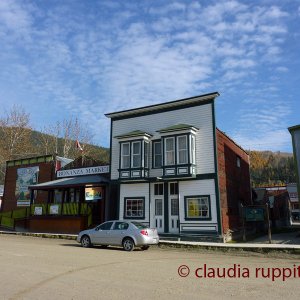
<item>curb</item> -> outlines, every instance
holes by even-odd
[[[235,251],[248,251],[264,253],[273,252],[282,252],[296,254],[300,254],[300,245],[274,244],[249,244],[244,243],[236,244],[227,244],[208,242],[201,242],[179,241],[174,241],[160,240],[158,247],[159,246],[164,246],[172,248],[202,249],[211,250],[217,250],[226,252]],[[71,240],[76,240],[77,236],[78,235],[72,234],[41,233],[21,232],[7,231],[0,231],[0,235],[11,235],[28,236],[44,238],[49,238]]]
[[[76,240],[77,235],[68,234],[64,234],[46,233],[37,233],[23,232],[5,231],[0,231],[0,236],[1,234],[6,235],[14,235],[25,236],[29,236],[45,238],[66,239],[69,240]]]

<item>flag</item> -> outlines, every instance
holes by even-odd
[[[76,149],[79,149],[77,150],[83,151],[83,149],[80,144],[78,140],[76,140]]]
[[[72,159],[66,158],[64,157],[56,156],[55,165],[55,172],[59,171],[62,168],[66,165],[72,162],[74,160]]]

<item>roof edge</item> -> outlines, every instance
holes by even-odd
[[[192,97],[171,101],[155,104],[142,107],[135,108],[122,111],[114,112],[110,113],[106,113],[105,116],[109,118],[113,118],[118,117],[124,115],[129,116],[129,115],[138,113],[142,111],[153,111],[158,110],[165,107],[172,106],[172,105],[177,106],[184,105],[184,102],[192,100],[196,100],[201,101],[212,99],[211,100],[221,95],[217,92],[212,92],[214,93],[210,93]]]

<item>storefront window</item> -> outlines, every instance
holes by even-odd
[[[55,190],[54,193],[54,203],[62,203],[63,196],[63,192],[60,190]]]
[[[210,201],[209,196],[187,196],[186,198],[185,196],[186,214],[186,218],[210,218]]]
[[[144,217],[144,205],[145,199],[141,197],[142,198],[133,198],[135,199],[129,198],[125,198],[124,217],[127,218],[132,218],[143,219]]]

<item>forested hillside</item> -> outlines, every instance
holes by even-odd
[[[81,124],[77,118],[72,118],[61,122],[57,122],[51,126],[45,127],[40,131],[33,130],[30,124],[30,115],[23,109],[19,107],[13,107],[11,111],[0,117],[0,184],[4,184],[6,161],[35,156],[52,154],[73,159],[83,154],[90,157],[105,163],[109,163],[109,149],[93,144],[93,138],[85,124]],[[76,141],[79,141],[83,151],[79,150],[76,146]]]
[[[253,187],[263,186],[268,185],[283,185],[287,183],[296,182],[296,176],[295,165],[292,153],[275,152],[267,151],[250,151],[250,167],[251,179]]]

